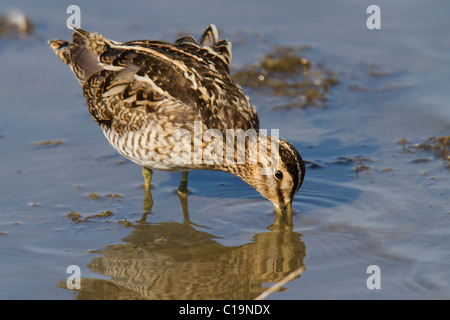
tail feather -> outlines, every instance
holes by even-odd
[[[48,43],[55,53],[65,64],[69,64],[70,63],[69,42],[68,42],[64,40],[50,40]]]
[[[190,44],[194,44],[197,45],[197,43],[195,39],[191,36],[184,36],[184,37],[177,39],[175,43],[177,44],[175,45],[181,45],[186,43]]]
[[[211,23],[205,30],[198,44],[202,47],[209,47],[215,51],[228,67],[230,65],[232,58],[232,49],[231,42],[225,39],[219,40],[218,31],[215,25]]]
[[[68,42],[63,40],[53,40],[48,42],[50,46],[59,58],[71,68],[81,84],[93,73],[102,70],[102,68],[98,63],[98,56],[108,48],[112,44],[118,43],[108,39],[107,39],[97,33],[91,33],[79,28],[72,27],[73,31],[72,42]]]
[[[214,45],[213,49],[218,53],[224,58],[227,65],[230,65],[231,64],[232,56],[232,45],[230,41],[226,40],[220,40]]]
[[[85,47],[93,53],[99,56],[103,52],[112,44],[117,44],[119,43],[108,39],[97,33],[93,32],[89,32],[79,28],[73,27],[72,28],[74,31],[72,37],[72,42],[77,44],[83,47]]]
[[[92,74],[103,69],[98,63],[98,56],[86,47],[79,45],[75,43],[71,43],[69,46],[71,61],[71,66],[72,70],[81,83],[82,83]]]
[[[215,44],[219,41],[219,38],[217,29],[215,25],[211,24],[205,30],[200,40],[199,44],[203,47],[207,46],[211,48],[213,48]]]

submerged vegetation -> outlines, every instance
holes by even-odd
[[[416,148],[422,149],[426,151],[430,151],[433,152],[436,158],[448,162],[450,162],[450,157],[449,153],[450,147],[450,136],[447,136],[443,137],[431,137],[422,143],[416,146]]]
[[[235,81],[244,86],[259,89],[262,93],[266,92],[271,95],[288,99],[281,105],[273,107],[276,109],[302,109],[309,106],[320,107],[325,107],[327,104],[330,87],[338,83],[338,79],[334,71],[325,69],[322,64],[315,65],[307,58],[302,53],[307,49],[303,47],[296,48],[276,46],[273,51],[265,55],[258,63],[234,72],[233,77]]]
[[[403,145],[403,150],[409,153],[414,153],[415,150],[422,151],[430,152],[434,154],[435,158],[442,160],[445,164],[447,168],[450,168],[450,136],[444,136],[440,137],[430,137],[422,143],[416,144],[412,144],[404,138],[398,141],[400,143]],[[419,163],[429,159],[413,159],[413,163]]]
[[[40,142],[36,142],[32,144],[35,146],[40,147],[52,147],[57,146],[63,144],[63,141],[58,139],[59,140],[45,140]]]
[[[82,215],[77,212],[73,211],[71,211],[71,212],[67,214],[67,217],[71,219],[73,221],[77,223],[86,222],[90,220],[88,219],[103,218],[108,217],[112,215],[112,212],[110,211],[102,211],[101,213],[88,216],[87,216],[83,218]]]

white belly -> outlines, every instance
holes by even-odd
[[[172,153],[171,139],[162,139],[160,133],[156,139],[153,133],[146,134],[141,131],[132,131],[126,132],[120,135],[113,130],[106,129],[102,127],[105,136],[110,143],[119,154],[131,161],[139,165],[152,169],[166,171],[187,171],[195,169],[190,163],[186,163],[179,157],[174,157]]]

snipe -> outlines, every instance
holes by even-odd
[[[268,137],[260,130],[257,112],[239,86],[231,80],[229,66],[232,58],[231,43],[226,40],[220,40],[215,26],[211,25],[206,28],[198,44],[192,36],[181,37],[173,44],[161,41],[139,40],[120,43],[74,27],[72,43],[62,40],[48,41],[51,48],[71,69],[81,84],[90,114],[94,120],[101,128],[111,145],[124,157],[142,166],[146,189],[150,188],[152,169],[184,172],[178,191],[185,194],[187,188],[187,172],[196,169],[219,170],[235,174],[258,191],[275,205],[277,213],[285,211],[291,213],[292,200],[303,182],[305,171],[304,163],[298,151],[286,140]],[[228,147],[233,151],[231,158]]]

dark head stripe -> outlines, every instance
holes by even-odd
[[[285,165],[293,180],[293,187],[290,195],[290,199],[292,199],[301,186],[304,179],[305,173],[305,166],[302,158],[299,153],[290,143],[285,140],[281,140],[281,142],[279,145],[279,154]]]

